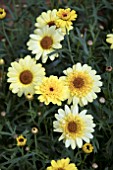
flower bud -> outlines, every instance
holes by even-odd
[[[37,127],[33,127],[31,130],[31,131],[33,134],[37,134],[38,132],[38,128]]]
[[[93,163],[92,166],[92,168],[97,169],[98,167],[99,166],[95,163]]]

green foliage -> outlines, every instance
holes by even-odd
[[[71,158],[71,162],[75,163],[79,170],[93,170],[92,165],[95,161],[98,165],[100,170],[113,170],[113,83],[112,85],[113,77],[113,71],[109,72],[106,71],[106,66],[113,66],[113,52],[110,48],[109,44],[106,43],[106,36],[108,33],[112,33],[113,23],[112,17],[113,15],[113,0],[75,0],[68,0],[70,1],[61,0],[59,4],[58,1],[52,0],[48,3],[44,0],[26,0],[25,7],[21,0],[4,0],[7,10],[9,14],[4,20],[0,20],[0,58],[5,59],[5,64],[0,66],[0,71],[2,74],[2,80],[0,84],[0,113],[1,111],[0,120],[0,166],[1,170],[26,170],[45,170],[47,166],[50,166],[51,160],[56,159],[55,160],[67,157]],[[28,101],[24,96],[20,98],[13,94],[9,89],[9,85],[7,82],[7,73],[10,63],[29,54],[34,57],[27,49],[26,43],[29,38],[29,34],[33,32],[36,19],[36,17],[40,15],[42,11],[46,11],[50,9],[68,8],[66,7],[76,10],[78,15],[77,21],[74,22],[74,29],[70,31],[70,34],[65,36],[65,39],[62,43],[63,48],[58,51],[60,57],[51,62],[49,59],[46,64],[43,64],[47,72],[47,76],[52,75],[63,76],[63,70],[77,62],[86,63],[96,70],[99,75],[101,75],[103,84],[101,92],[98,94],[98,98],[92,103],[84,107],[88,110],[88,113],[93,115],[96,126],[94,134],[94,137],[91,142],[94,147],[94,152],[90,154],[83,153],[82,149],[77,149],[73,150],[70,148],[66,149],[63,142],[58,142],[59,134],[53,132],[53,125],[54,115],[57,111],[59,107],[53,104],[46,106],[37,100],[37,96],[35,96],[33,101]],[[27,138],[27,144],[23,147],[18,147],[16,143],[16,135],[19,135],[22,134]],[[32,134],[31,129],[36,126],[39,130],[38,134]],[[100,97],[105,98],[105,103],[100,102]],[[90,39],[92,41],[92,45],[87,44]],[[2,114],[3,111],[7,113],[4,117]],[[65,103],[64,101],[62,108],[63,108]]]

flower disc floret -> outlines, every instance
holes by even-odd
[[[35,85],[41,81],[44,76],[45,78],[45,70],[39,62],[37,65],[35,60],[30,57],[32,56],[26,56],[25,58],[21,58],[18,63],[17,61],[11,63],[11,67],[8,68],[8,72],[7,74],[8,78],[7,82],[11,83],[9,87],[9,88],[14,94],[18,93],[17,94],[20,98],[24,93],[26,97],[29,94],[33,95],[35,91],[34,88]]]
[[[100,92],[100,87],[102,86],[102,82],[100,81],[98,81],[102,78],[98,75],[96,75],[96,71],[94,70],[92,70],[92,68],[86,64],[83,65],[83,66],[79,63],[75,64],[77,65],[73,65],[73,67],[63,71],[66,76],[62,77],[62,78],[65,82],[69,89],[70,96],[68,100],[68,104],[69,104],[73,101],[75,103],[79,103],[81,107],[85,105],[89,103],[87,102],[94,102],[92,101],[98,97],[96,96],[98,95],[94,94]]]
[[[51,162],[51,166],[47,167],[47,170],[78,170],[78,169],[74,163],[70,163],[70,159],[68,158],[64,159],[58,160],[57,161],[53,160]]]
[[[51,77],[46,77],[43,79],[41,84],[35,87],[36,91],[35,92],[36,94],[40,94],[41,95],[37,98],[41,101],[39,102],[44,102],[47,106],[51,101],[54,104],[60,105],[63,103],[60,103],[68,98],[68,89],[65,85],[64,81],[63,81],[57,78],[59,77],[55,76],[49,76]]]
[[[46,63],[46,62],[48,58],[49,57],[52,61],[56,58],[54,57],[58,57],[58,53],[55,52],[56,49],[58,49],[62,48],[62,45],[60,43],[64,38],[64,36],[61,31],[60,29],[56,29],[56,26],[49,27],[48,25],[45,26],[40,29],[36,29],[33,34],[30,35],[30,39],[27,43],[28,49],[32,51],[32,53],[36,55],[35,57],[37,61],[38,60],[42,57],[42,62],[45,63]]]
[[[58,110],[58,114],[55,114],[55,117],[57,120],[53,122],[54,131],[62,133],[62,134],[59,139],[59,142],[61,139],[65,143],[65,147],[68,148],[71,144],[71,148],[74,149],[75,149],[77,145],[79,149],[80,148],[81,148],[83,144],[83,140],[84,141],[89,143],[90,139],[94,138],[93,137],[92,132],[94,132],[95,122],[94,124],[92,115],[86,115],[87,111],[88,110],[84,110],[79,113],[79,109],[77,105],[73,105],[72,104],[71,109],[66,105],[65,104],[65,109],[60,109]]]

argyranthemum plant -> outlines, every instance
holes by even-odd
[[[77,145],[79,149],[80,148],[81,148],[83,144],[83,140],[84,141],[89,143],[91,141],[89,140],[93,138],[92,132],[94,132],[95,122],[94,124],[92,115],[86,115],[87,110],[84,110],[79,113],[79,109],[77,105],[73,105],[72,104],[71,109],[66,105],[65,104],[65,109],[60,109],[58,110],[58,114],[55,114],[55,117],[57,120],[53,122],[54,131],[62,133],[62,134],[59,139],[59,142],[61,139],[65,143],[65,147],[68,148],[71,144],[71,148],[74,149],[75,149]]]
[[[110,48],[113,49],[113,34],[107,34],[106,42],[111,44]]]
[[[58,19],[57,20],[57,24],[60,28],[64,28],[68,30],[68,31],[72,29],[73,29],[72,23],[73,25],[72,21],[75,21],[77,17],[76,11],[74,10],[72,10],[69,8],[65,9],[59,9],[57,13]]]
[[[88,102],[93,102],[93,100],[97,98],[97,95],[94,93],[99,93],[100,91],[100,87],[102,86],[102,82],[98,80],[102,79],[101,78],[100,75],[96,75],[96,71],[94,70],[92,70],[92,68],[86,64],[85,63],[82,67],[81,63],[76,63],[78,64],[73,65],[73,67],[63,71],[63,73],[67,76],[62,77],[62,78],[65,82],[69,89],[70,96],[69,96],[68,100],[68,104],[69,104],[73,101],[75,103],[79,103],[81,107],[88,104]]]
[[[11,83],[9,87],[9,88],[13,93],[17,93],[18,96],[21,97],[23,93],[25,96],[29,94],[34,94],[34,86],[39,82],[40,82],[45,75],[45,70],[40,63],[36,64],[36,61],[29,56],[29,55],[24,58],[21,58],[18,63],[17,61],[11,63],[11,67],[8,68],[8,72],[7,74],[8,78],[7,82]]]
[[[49,57],[52,61],[56,58],[54,57],[58,57],[58,53],[56,53],[55,50],[55,49],[59,49],[63,47],[62,46],[60,43],[64,38],[63,34],[62,34],[60,29],[56,29],[56,26],[49,27],[47,24],[45,27],[44,25],[44,27],[40,29],[36,29],[33,34],[30,35],[30,39],[27,43],[28,49],[32,51],[33,54],[36,54],[35,58],[37,59],[35,60],[39,60],[41,56],[42,58],[42,62],[45,63],[46,63],[46,62],[48,58]],[[55,53],[54,53],[49,56],[47,55],[51,53],[51,52],[55,52]]]
[[[47,170],[78,170],[78,169],[74,163],[70,163],[70,159],[68,158],[64,159],[58,160],[57,161],[53,160],[51,162],[51,166],[47,167]]]
[[[42,80],[41,84],[35,87],[36,91],[35,92],[36,94],[40,94],[41,95],[37,98],[41,101],[39,102],[44,102],[47,106],[51,101],[54,104],[56,104],[60,106],[62,103],[62,101],[66,100],[68,98],[69,92],[68,94],[68,89],[65,85],[64,81],[63,81],[57,78],[59,77],[56,76],[49,76],[51,77],[46,77]]]

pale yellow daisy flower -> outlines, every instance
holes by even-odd
[[[96,71],[94,70],[92,70],[92,68],[86,64],[85,63],[82,67],[81,63],[76,63],[78,64],[73,65],[73,67],[63,71],[63,73],[67,76],[63,76],[62,78],[65,82],[69,89],[70,95],[70,97],[68,99],[68,104],[69,104],[73,101],[75,103],[79,103],[81,107],[88,104],[88,102],[93,102],[93,100],[97,98],[96,92],[97,93],[99,93],[101,89],[99,88],[102,86],[102,82],[98,80],[102,79],[101,78],[99,75],[96,75]]]
[[[38,60],[42,57],[42,62],[45,63],[46,63],[46,62],[48,58],[49,57],[52,61],[56,58],[54,57],[58,57],[58,53],[55,52],[55,50],[62,48],[62,45],[59,43],[64,39],[64,35],[61,32],[61,30],[55,28],[57,27],[55,26],[50,27],[47,25],[45,26],[41,29],[36,29],[33,34],[30,35],[30,39],[27,43],[28,49],[32,51],[32,53],[36,55],[35,57],[37,61]],[[53,52],[54,52],[53,54],[49,54]]]
[[[68,158],[64,159],[58,160],[57,161],[53,160],[51,162],[51,166],[47,167],[47,169],[45,170],[78,170],[78,169],[74,163],[70,163],[70,159]]]
[[[52,26],[56,26],[57,28],[56,21],[58,18],[57,14],[56,16],[57,10],[55,9],[51,10],[46,11],[48,12],[42,12],[40,16],[36,18],[36,21],[35,26],[39,28],[41,28],[47,25],[50,27]]]
[[[111,44],[110,48],[113,49],[113,34],[107,34],[106,42]]]
[[[63,103],[61,102],[67,99],[69,94],[68,89],[65,85],[64,81],[63,81],[57,78],[59,77],[55,76],[49,76],[51,77],[46,77],[42,80],[41,84],[35,87],[36,91],[35,92],[36,94],[40,94],[40,96],[38,98],[40,102],[44,102],[47,106],[51,101],[54,104],[56,104],[60,106]]]
[[[72,21],[75,21],[77,17],[76,11],[74,10],[72,10],[69,8],[65,9],[59,9],[57,13],[58,18],[57,21],[57,25],[60,27],[62,27],[68,30],[68,31],[72,29],[73,29],[72,23],[73,25]]]
[[[67,105],[65,105],[65,109],[60,109],[58,110],[58,114],[55,114],[55,117],[57,120],[53,122],[54,131],[57,132],[62,133],[61,137],[60,135],[59,142],[61,139],[65,143],[65,147],[68,148],[70,145],[72,149],[75,149],[77,145],[79,149],[80,148],[81,148],[83,144],[83,140],[84,141],[89,143],[91,141],[89,140],[93,138],[92,132],[94,132],[95,123],[94,125],[93,120],[93,119],[92,115],[86,115],[87,110],[84,110],[79,113],[79,109],[77,105],[72,105],[70,109]]]
[[[48,10],[47,12],[42,12],[40,16],[36,18],[36,22],[35,25],[36,27],[41,29],[42,28],[47,25],[50,27],[52,26],[56,26],[56,29],[61,28],[59,30],[61,31],[64,36],[66,33],[66,28],[61,26],[59,23],[59,17],[57,15],[57,10],[55,9],[52,10]],[[72,29],[74,27],[70,27],[69,26],[68,31]]]
[[[21,58],[18,63],[17,61],[11,63],[11,67],[8,68],[8,72],[7,74],[8,78],[7,82],[11,83],[9,87],[10,90],[15,94],[17,93],[18,96],[21,97],[23,93],[25,96],[29,94],[34,94],[35,90],[34,91],[34,87],[37,83],[41,82],[42,78],[45,77],[45,70],[40,63],[36,64],[36,61],[29,56],[29,55],[24,58]]]

